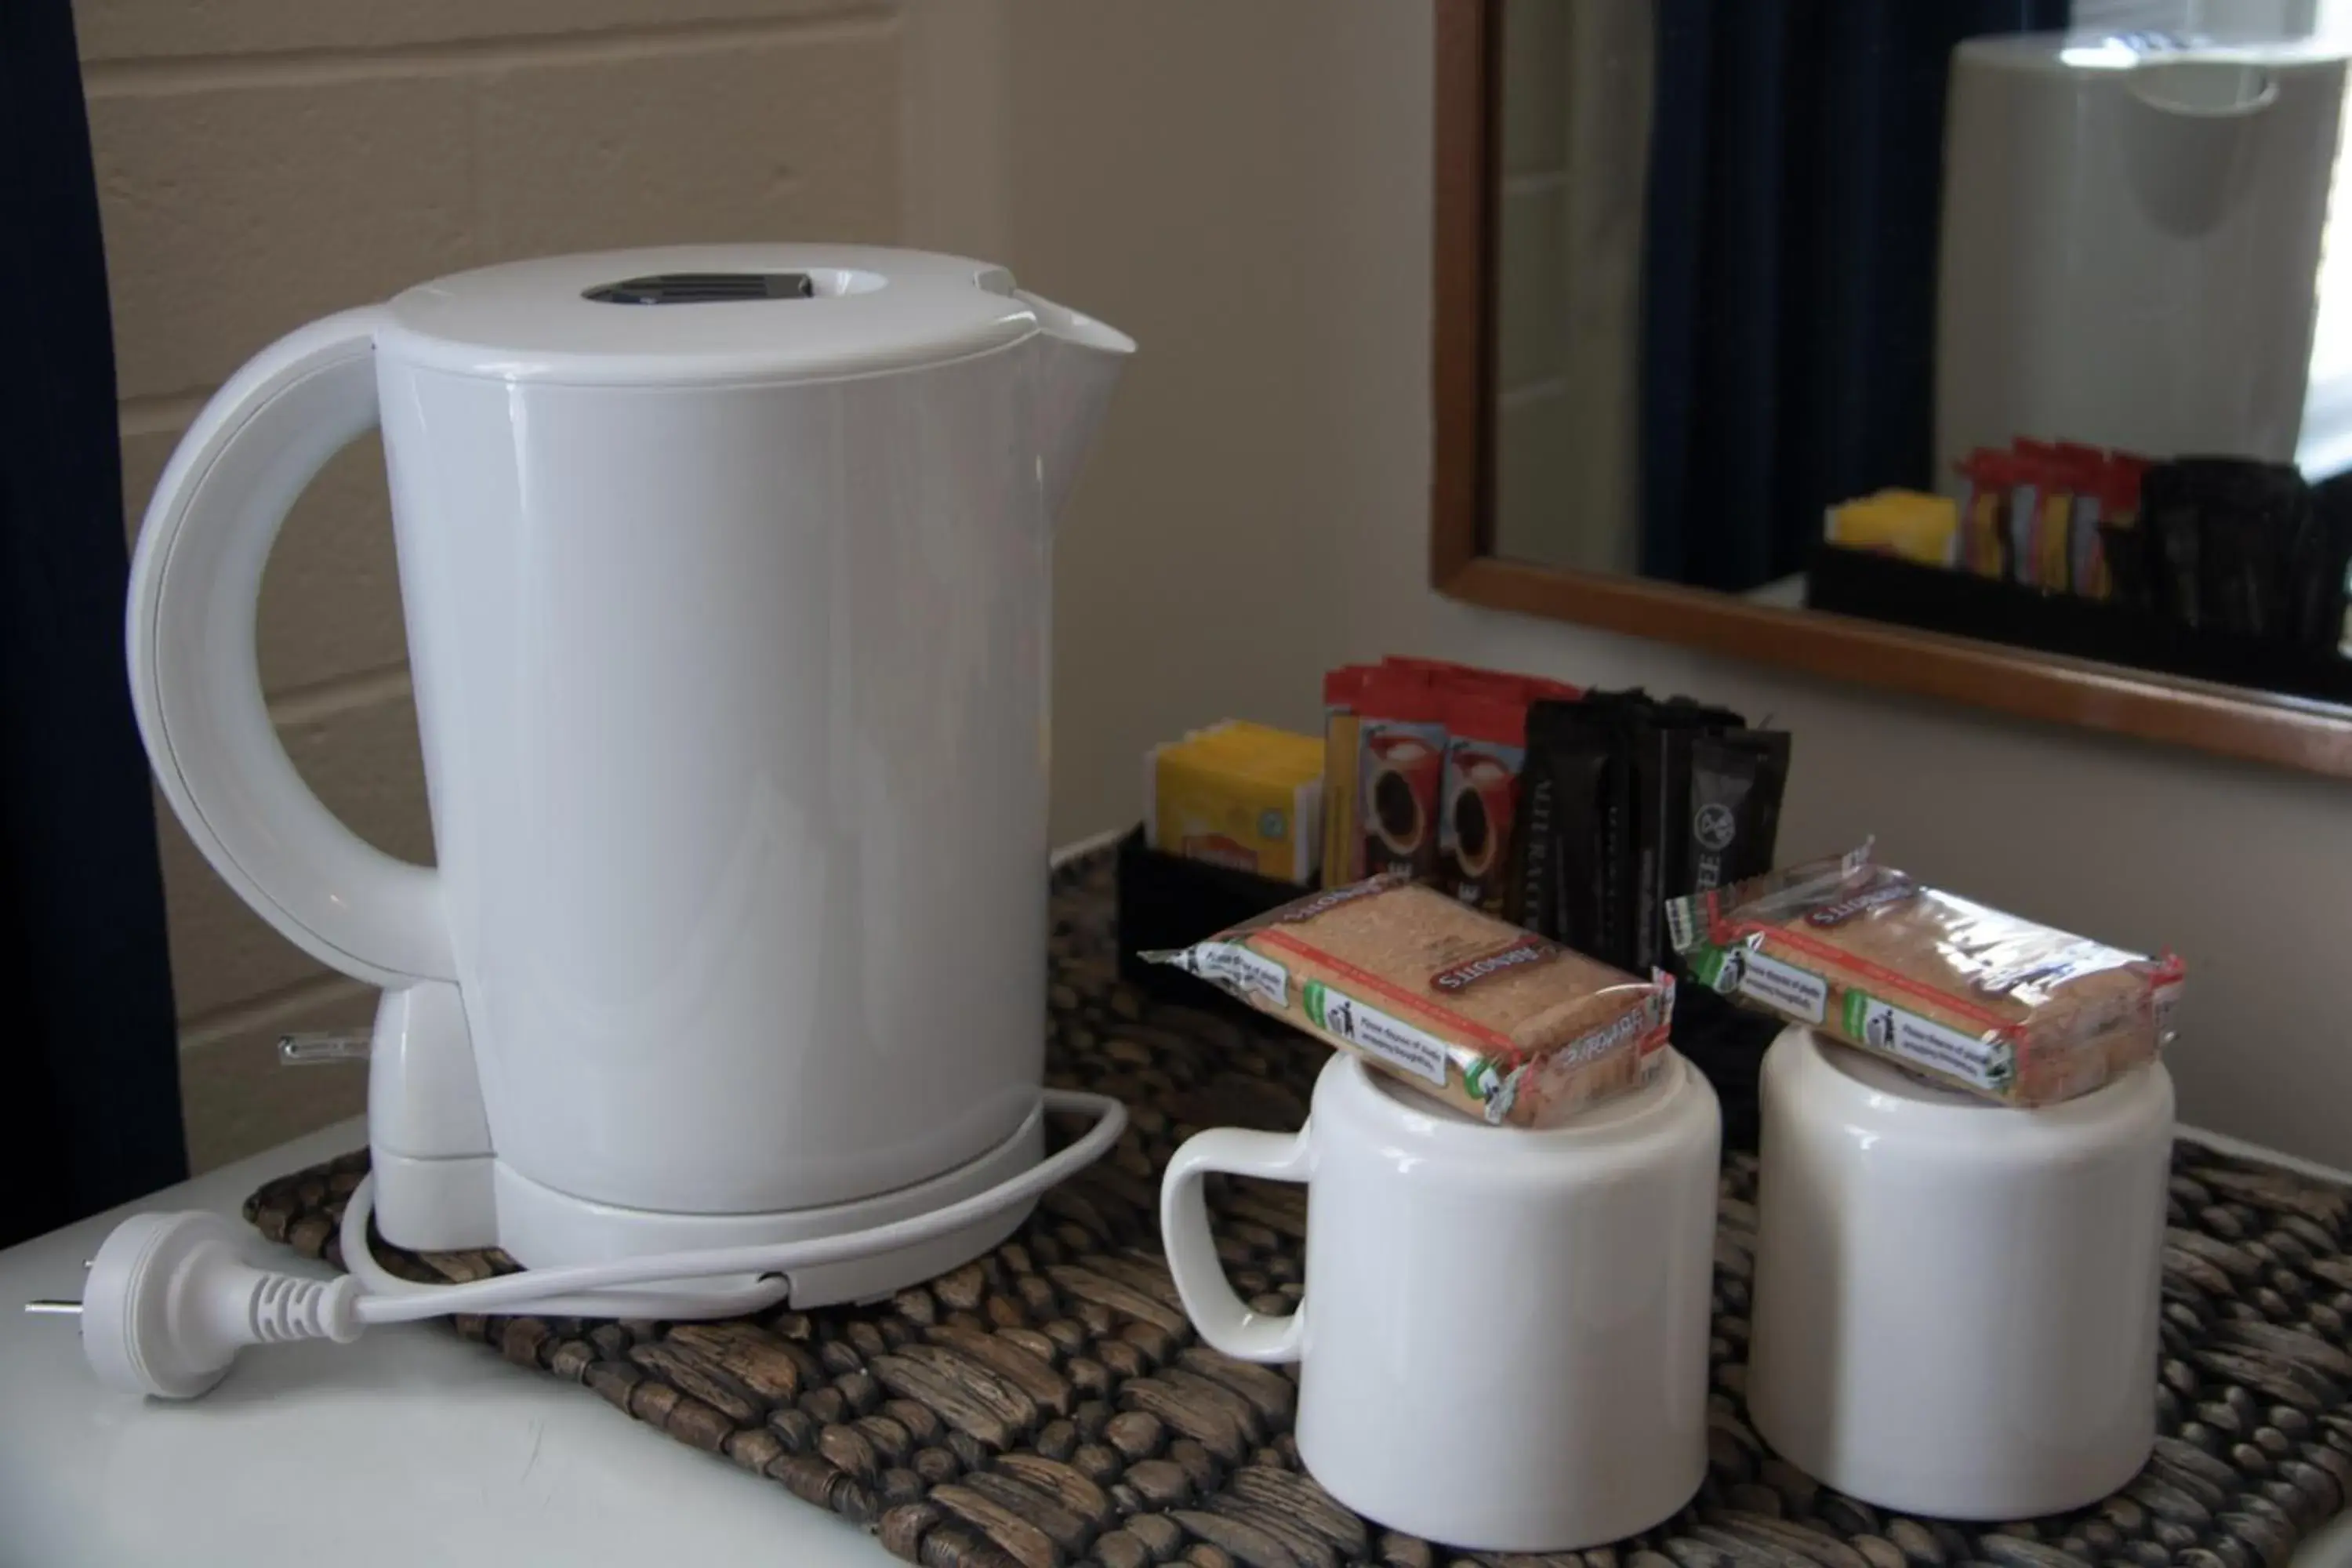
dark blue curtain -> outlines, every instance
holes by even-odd
[[[1949,52],[1967,36],[2063,27],[2067,0],[1657,0],[1656,77],[1648,181],[1642,363],[1642,567],[1645,574],[1738,592],[1801,570],[1826,504],[1886,486],[1930,484],[1934,321],[1943,121]]]
[[[107,286],[92,163],[68,0],[0,2],[0,1246],[184,1177],[173,1006],[149,777],[129,704],[121,631],[127,575]]]

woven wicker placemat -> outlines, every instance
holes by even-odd
[[[1047,1194],[1016,1238],[983,1258],[882,1303],[704,1323],[466,1316],[455,1330],[522,1364],[585,1386],[632,1415],[872,1530],[895,1555],[929,1565],[1189,1563],[1199,1568],[1313,1568],[1366,1561],[1419,1568],[1459,1554],[1359,1520],[1304,1475],[1290,1432],[1295,1383],[1281,1371],[1232,1362],[1196,1342],[1157,1249],[1157,1176],[1180,1141],[1210,1125],[1296,1128],[1325,1050],[1292,1034],[1149,1000],[1117,981],[1107,856],[1055,873],[1049,1076],[1055,1083],[1118,1095],[1131,1123],[1113,1155]],[[2076,1513],[1988,1528],[1890,1515],[1823,1488],[1769,1453],[1748,1425],[1743,1398],[1756,1164],[1736,1153],[1724,1168],[1715,1285],[1709,1476],[1696,1500],[1664,1526],[1609,1549],[1535,1558],[1470,1554],[1487,1565],[1547,1562],[1591,1568],[2284,1568],[2298,1539],[2343,1508],[2352,1481],[2352,1362],[2343,1348],[2352,1307],[2352,1193],[2183,1142],[2175,1148],[2158,1399],[2163,1434],[2150,1467],[2120,1494]],[[1234,1181],[1211,1187],[1220,1252],[1237,1289],[1265,1310],[1285,1310],[1300,1292],[1305,1213],[1301,1188]],[[338,1219],[367,1162],[362,1152],[266,1184],[247,1203],[247,1216],[271,1239],[339,1264]],[[383,1247],[386,1267],[421,1280],[466,1280],[511,1268],[500,1253],[414,1256]]]

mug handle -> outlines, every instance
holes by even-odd
[[[349,310],[300,329],[264,351],[229,380],[199,415],[160,478],[131,570],[126,640],[131,695],[141,733],[163,792],[195,845],[227,883],[278,931],[324,963],[386,989],[456,977],[437,873],[378,851],[335,817],[300,778],[277,734],[259,684],[255,626],[265,563],[288,510],[330,457],[379,421],[374,343],[380,309]]]
[[[1186,1310],[1202,1339],[1217,1351],[1248,1363],[1281,1363],[1299,1360],[1305,1331],[1305,1300],[1287,1315],[1256,1313],[1242,1301],[1224,1274],[1209,1230],[1203,1180],[1212,1172],[1303,1184],[1310,1179],[1315,1164],[1310,1121],[1293,1135],[1233,1129],[1214,1129],[1196,1134],[1180,1147],[1169,1163],[1161,1184],[1160,1220],[1170,1270]]]

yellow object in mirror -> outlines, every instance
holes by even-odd
[[[1889,489],[1829,508],[1825,528],[1827,542],[1846,548],[1876,551],[1925,564],[1945,567],[1953,566],[1958,528],[1958,504],[1950,498],[1899,489]]]

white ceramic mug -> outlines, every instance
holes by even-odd
[[[2142,1468],[2157,1437],[2155,1383],[2173,1110],[2172,1082],[2159,1061],[2063,1104],[2020,1110],[1913,1079],[1892,1065],[1801,1028],[1788,1029],[1767,1053],[1760,1072],[1761,1162],[1748,1400],[1757,1433],[1804,1472],[1874,1505],[1951,1519],[2011,1520],[2063,1512],[2105,1498]]]
[[[1650,1084],[1552,1131],[1486,1127],[1344,1056],[1335,1056],[1318,1078],[1308,1124],[1294,1135],[1223,1129],[1198,1133],[1177,1152],[1163,1178],[1160,1215],[1171,1269],[1193,1323],[1209,1345],[1244,1361],[1301,1363],[1296,1435],[1303,1463],[1342,1504],[1391,1527],[1465,1550],[1567,1551],[1619,1539],[1661,1522],[1691,1497],[1704,1478],[1710,1295],[1720,1115],[1706,1079],[1669,1050]],[[1273,1317],[1248,1310],[1223,1276],[1209,1231],[1202,1181],[1212,1171],[1307,1184],[1306,1292],[1295,1313]]]

